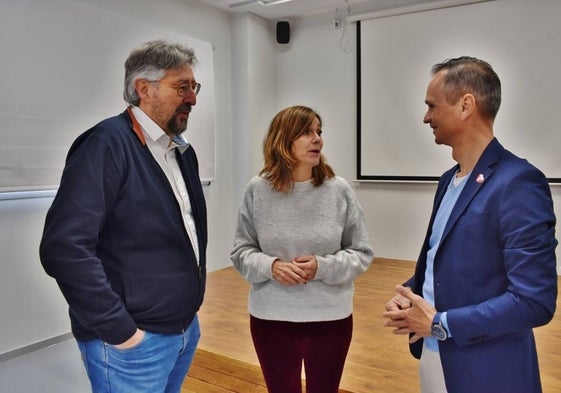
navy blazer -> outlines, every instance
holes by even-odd
[[[446,225],[434,263],[435,308],[440,312],[448,311],[447,319],[452,338],[439,344],[447,390],[452,393],[528,393],[541,392],[541,386],[533,328],[548,323],[553,316],[556,305],[557,290],[555,218],[550,190],[547,180],[538,169],[504,149],[494,138],[485,150],[471,173]],[[427,233],[417,264],[415,274],[405,285],[411,286],[416,294],[422,295],[429,239],[435,215],[458,165],[443,174],[439,182]],[[414,357],[420,357],[423,344],[421,340],[410,346]]]

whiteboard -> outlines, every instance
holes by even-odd
[[[188,127],[184,135],[196,150],[199,161],[201,180],[214,180],[215,168],[215,137],[213,49],[211,44],[188,37],[182,32],[165,30],[165,21],[150,23],[79,1],[65,0],[19,0],[2,3],[0,7],[0,48],[2,55],[0,78],[0,127],[2,139],[0,146],[0,192],[54,189],[58,186],[68,148],[77,136],[105,118],[116,115],[125,110],[126,104],[122,97],[124,80],[124,62],[133,48],[145,41],[161,38],[179,42],[194,48],[199,64],[193,71],[202,87],[190,117]]]
[[[447,169],[454,165],[450,148],[435,145],[431,128],[422,122],[426,109],[424,102],[432,66],[447,59],[464,55],[478,57],[490,63],[500,77],[502,85],[502,103],[495,122],[495,135],[504,146],[515,154],[526,159],[543,171],[552,183],[561,183],[561,123],[558,118],[561,87],[561,25],[558,20],[561,13],[561,1],[547,0],[499,0],[360,21],[357,25],[359,81],[357,176],[359,180],[385,180],[394,181],[421,180],[435,180]]]

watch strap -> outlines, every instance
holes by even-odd
[[[441,324],[442,312],[436,312],[436,313],[433,319],[432,324],[434,325]]]

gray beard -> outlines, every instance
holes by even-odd
[[[173,135],[180,135],[186,130],[188,121],[187,120],[183,121],[179,121],[178,119],[178,115],[174,114],[169,120],[167,123],[167,128],[169,133]]]

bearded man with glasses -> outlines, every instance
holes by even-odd
[[[78,137],[70,148],[59,189],[47,214],[40,250],[41,261],[46,273],[55,278],[68,304],[73,335],[77,340],[93,392],[178,393],[192,361],[200,335],[197,313],[202,303],[205,288],[207,232],[206,206],[198,171],[196,153],[182,135],[201,87],[193,73],[196,57],[193,50],[179,44],[156,40],[141,45],[132,51],[125,63],[124,99],[130,105],[122,114],[102,121]]]

